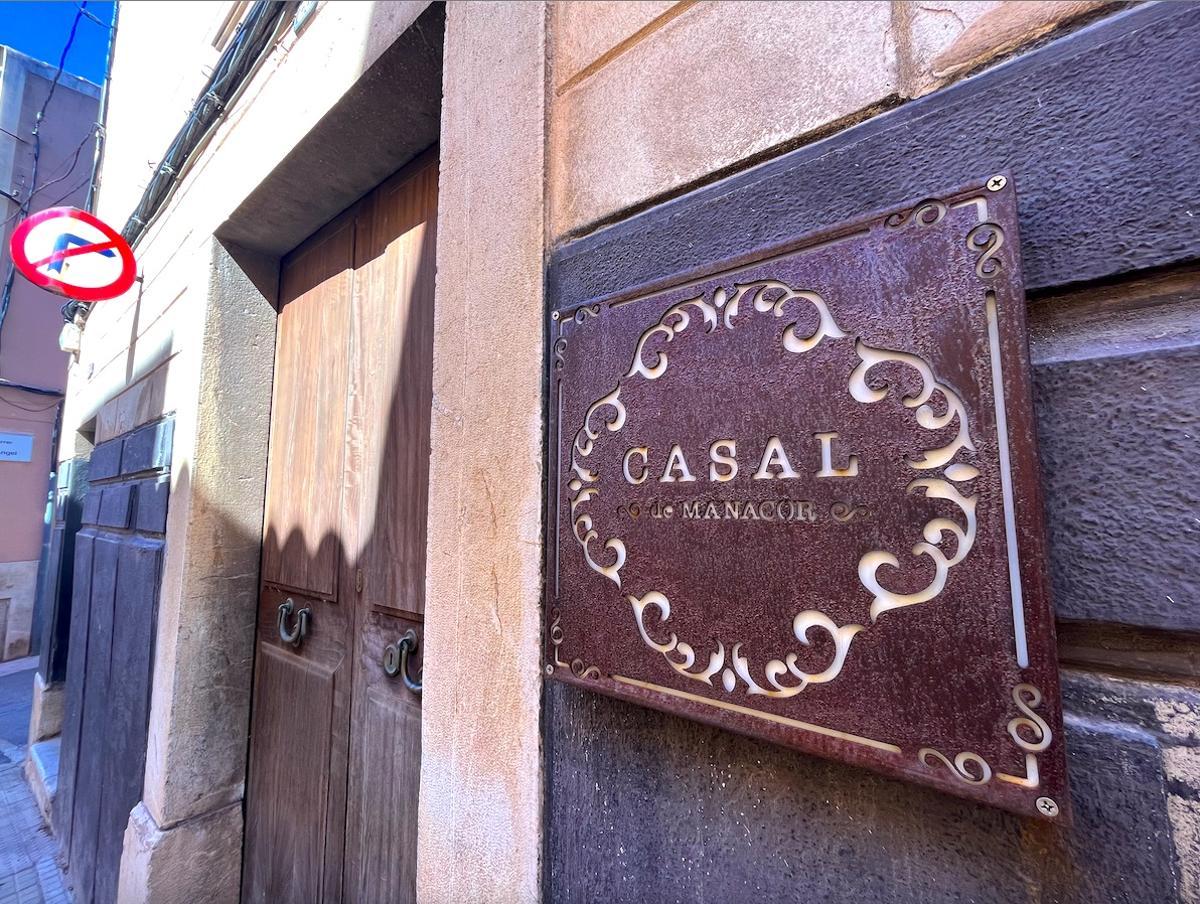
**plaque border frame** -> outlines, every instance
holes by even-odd
[[[729,730],[736,730],[771,743],[783,743],[755,724],[764,722],[816,735],[819,741],[805,748],[812,754],[862,765],[895,778],[917,777],[911,758],[890,768],[869,756],[881,754],[903,757],[906,752],[894,744],[621,675],[607,676],[580,656],[562,655],[566,639],[558,606],[563,493],[559,456],[563,438],[561,374],[572,336],[609,310],[757,267],[777,259],[863,237],[880,224],[889,229],[929,227],[940,223],[948,211],[974,205],[979,214],[963,240],[977,252],[976,269],[988,322],[989,358],[1003,499],[1006,557],[1014,631],[1013,654],[1018,669],[1029,670],[1027,621],[1041,621],[1051,662],[1043,665],[1043,687],[1022,680],[1008,691],[1019,714],[1007,723],[1008,737],[1024,752],[1025,776],[1001,772],[974,751],[942,751],[926,745],[915,755],[921,769],[936,771],[919,777],[921,783],[1024,815],[1068,825],[1072,820],[1063,749],[1062,720],[1043,507],[1032,424],[1010,423],[1010,405],[1018,412],[1018,420],[1032,420],[1031,379],[1019,381],[1024,397],[1013,400],[1005,391],[1002,345],[1018,340],[1007,356],[1028,374],[1031,368],[1026,338],[1026,305],[1024,284],[1018,280],[1010,318],[998,317],[995,292],[988,288],[988,278],[1003,266],[998,256],[1001,246],[1020,273],[1020,242],[989,218],[989,200],[1016,208],[1013,174],[1003,171],[937,196],[881,208],[725,259],[653,279],[579,303],[548,306],[546,357],[547,388],[546,561],[544,571],[543,667],[547,677],[595,691],[605,681],[602,693]],[[1038,757],[1055,744],[1061,777],[1053,797],[991,793],[1004,785],[1032,792],[1042,790]],[[663,696],[732,714],[741,728],[731,728],[729,719],[690,709],[684,714],[666,704]],[[1010,436],[1023,427],[1028,436],[1014,464]],[[854,747],[831,748],[821,741],[853,745],[875,752],[854,756]],[[1052,728],[1042,716],[1042,704],[1049,699]],[[1017,484],[1022,498],[1020,520],[1017,513]],[[1039,610],[1029,619],[1031,605]]]

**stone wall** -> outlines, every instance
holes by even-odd
[[[553,303],[580,303],[734,253],[832,222],[1006,167],[1016,177],[1054,591],[1058,615],[1074,826],[1047,826],[554,683],[545,694],[547,767],[545,900],[729,900],[1061,902],[1197,900],[1198,632],[1199,485],[1188,463],[1196,450],[1199,280],[1192,261],[1200,250],[1188,128],[1200,75],[1186,48],[1200,30],[1194,6],[1121,9],[1093,4],[901,3],[845,7],[698,4],[560,5],[553,12],[548,215],[553,239],[547,289]],[[963,77],[1022,49],[1013,60],[969,81]]]
[[[548,220],[553,241],[576,236],[637,209],[786,150],[847,127],[932,90],[1054,32],[1119,8],[1099,2],[914,2],[695,2],[592,2],[569,0],[550,5]]]
[[[540,547],[543,323],[540,302],[543,292],[543,150],[544,10],[536,4],[468,3],[451,5],[447,19],[436,285],[420,809],[418,844],[418,899],[425,901],[534,901],[538,897],[542,792],[540,770]]]
[[[29,561],[0,563],[0,661],[14,659],[29,655],[31,641],[31,631],[36,590],[38,561],[34,559]]]

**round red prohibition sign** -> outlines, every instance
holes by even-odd
[[[107,224],[90,213],[71,207],[56,207],[37,212],[23,220],[14,231],[10,240],[10,252],[15,265],[22,275],[37,286],[63,296],[85,302],[93,302],[117,297],[127,291],[136,280],[136,263],[131,249],[123,237]]]

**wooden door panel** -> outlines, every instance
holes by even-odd
[[[242,900],[275,904],[338,900],[321,895],[328,877],[340,878],[341,844],[325,842],[340,837],[344,813],[345,764],[344,749],[349,700],[349,669],[344,647],[349,623],[344,609],[336,603],[275,590],[264,590],[260,607],[252,727],[246,831],[246,863]],[[309,635],[295,649],[279,640],[277,624],[278,605],[289,597],[297,610],[309,606],[312,612]]]
[[[125,539],[119,547],[112,634],[106,733],[104,737],[102,791],[93,900],[97,904],[116,901],[123,840],[131,811],[142,795],[146,754],[157,606],[163,551],[162,539],[137,537]]]
[[[438,166],[436,156],[428,153],[387,182],[364,201],[357,217],[355,247],[355,303],[351,368],[352,404],[349,422],[348,494],[359,503],[352,508],[362,586],[360,604],[369,608],[381,606],[419,615],[424,609],[430,418],[432,395],[432,344]]]
[[[327,811],[329,742],[333,711],[333,676],[321,668],[310,666],[299,657],[265,645],[254,691],[257,705],[288,714],[288,718],[263,720],[255,737],[255,753],[249,777],[256,787],[254,803],[248,810],[246,834],[250,867],[247,872],[245,895],[248,901],[319,901],[324,853],[324,815]]]
[[[405,688],[402,678],[388,676],[382,666],[384,646],[398,641],[409,628],[420,629],[420,624],[377,611],[368,614],[359,639],[360,656],[356,671],[350,780],[347,808],[345,901],[349,904],[376,904],[380,902],[415,902],[416,834],[421,738],[420,696]],[[420,646],[410,669],[414,676],[421,674]]]
[[[278,320],[274,387],[267,488],[262,580],[333,599],[341,550],[340,534],[345,435],[347,356],[351,302],[354,233],[352,217],[343,215],[285,260],[281,272],[281,306]]]
[[[383,648],[419,625],[424,606],[429,425],[432,391],[432,329],[437,162],[431,151],[332,222],[284,261],[279,321],[251,738],[243,901],[285,904],[412,901],[415,896],[416,818],[420,761],[420,697],[382,669]],[[312,610],[311,631],[297,649],[280,642],[276,608],[288,597]]]
[[[100,535],[93,542],[91,597],[88,625],[88,655],[85,669],[83,711],[81,737],[86,738],[102,738],[109,718],[109,684],[119,540],[111,536]],[[99,824],[105,750],[101,744],[80,744],[72,822],[72,841],[69,863],[73,884],[90,901],[97,860],[97,839]]]
[[[259,605],[247,801],[246,850],[242,894],[245,901],[297,904],[340,901],[351,680],[350,651],[354,617],[353,600],[343,602],[341,579],[345,566],[342,507],[354,229],[353,211],[345,213],[312,237],[283,261],[263,547],[263,582]],[[311,612],[309,632],[296,647],[283,641],[278,630],[278,609],[287,598],[294,602],[290,628],[303,607]]]
[[[69,860],[72,841],[73,817],[82,725],[90,616],[91,582],[95,528],[88,527],[81,530],[76,537],[72,599],[72,617],[70,629],[63,725],[61,737],[58,790],[54,798],[52,823],[64,856]]]

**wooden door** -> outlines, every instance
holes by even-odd
[[[412,628],[419,644],[409,674],[419,678],[428,474],[437,163],[430,151],[323,228],[283,261],[252,720],[243,899],[252,902],[394,902],[414,899],[417,797],[420,759],[420,697],[382,667],[384,650]],[[279,606],[292,602],[283,628],[295,631],[301,609],[308,609],[308,632],[294,644],[280,638]]]

